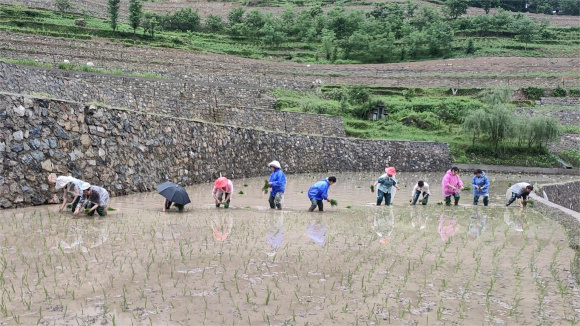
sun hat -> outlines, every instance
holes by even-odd
[[[225,177],[218,177],[220,178],[216,179],[214,184],[216,188],[222,188],[226,187],[228,183],[228,179]]]
[[[59,176],[61,177],[57,177],[55,181],[56,182],[55,189],[58,189],[56,190],[63,188],[69,183],[75,181],[75,180],[76,179],[71,176]]]
[[[280,169],[281,167],[280,163],[277,161],[275,160],[271,162],[268,165],[268,167],[272,166],[276,168]]]
[[[84,181],[81,185],[81,191],[83,191],[88,189],[92,186],[89,183],[85,182]]]
[[[387,174],[394,175],[396,174],[396,169],[393,167],[389,167],[385,168],[385,171]]]

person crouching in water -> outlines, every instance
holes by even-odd
[[[421,179],[414,187],[412,191],[412,205],[416,205],[417,202],[420,196],[422,197],[421,200],[422,205],[427,205],[428,199],[430,195],[429,185],[423,181]]]
[[[310,187],[308,191],[308,196],[311,202],[311,205],[308,212],[312,212],[318,206],[319,211],[323,211],[323,199],[328,202],[332,201],[328,198],[328,190],[330,186],[336,183],[336,177],[332,176],[317,182]]]
[[[375,188],[379,184],[377,191],[377,201],[376,205],[380,206],[384,197],[386,206],[391,205],[392,193],[392,188],[400,189],[395,178],[396,170],[394,167],[388,167],[384,169],[386,173],[381,176],[374,184]]]
[[[95,186],[91,186],[88,182],[83,182],[81,186],[82,194],[78,205],[73,215],[78,215],[80,209],[87,205],[86,215],[93,216],[95,211],[101,216],[107,216],[107,208],[109,200],[109,195],[108,191],[101,187]]]
[[[63,189],[64,192],[63,197],[63,201],[59,211],[64,211],[67,204],[69,195],[73,197],[71,204],[71,212],[74,213],[76,209],[80,199],[81,195],[81,189],[82,181],[71,176],[60,176],[55,179],[56,180],[48,178],[50,182],[56,182],[55,188],[56,190]]]
[[[447,206],[451,205],[451,196],[455,197],[454,198],[454,205],[457,206],[460,198],[459,192],[463,187],[463,183],[458,175],[460,170],[456,167],[452,167],[451,169],[446,172],[446,174],[442,180],[442,191],[445,198],[445,202]]]
[[[484,206],[488,206],[489,200],[489,184],[490,186],[489,180],[486,175],[481,169],[477,169],[474,173],[471,184],[472,184],[473,196],[474,196],[473,203],[474,205],[478,205],[478,203],[480,196],[483,196],[483,202]]]
[[[234,189],[232,181],[224,177],[220,177],[214,182],[214,186],[212,194],[215,201],[215,205],[219,208],[222,203],[225,208],[229,208],[230,202],[231,197]]]
[[[529,184],[524,182],[520,182],[511,186],[509,189],[512,192],[511,197],[506,205],[507,207],[511,204],[517,199],[519,205],[522,208],[527,205],[529,193],[533,190],[533,186]]]
[[[267,186],[271,188],[269,199],[270,208],[273,209],[278,208],[276,209],[281,210],[284,196],[286,181],[286,177],[283,171],[282,171],[280,163],[277,161],[273,161],[268,165],[272,173],[271,174]]]

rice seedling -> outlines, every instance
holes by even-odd
[[[331,199],[330,202],[331,206],[338,206],[338,201],[334,199]]]

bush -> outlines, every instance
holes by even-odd
[[[544,97],[544,90],[543,88],[535,87],[528,87],[522,89],[527,98],[527,99],[535,101],[540,99],[543,95]]]
[[[559,86],[551,92],[551,96],[556,97],[566,97],[567,95],[567,91],[563,88]]]
[[[580,96],[580,88],[572,88],[574,89],[569,89],[569,95],[572,96]]]
[[[580,151],[576,149],[572,149],[568,150],[565,150],[561,151],[559,155],[563,160],[572,165],[575,167],[580,167]]]
[[[440,129],[441,126],[438,120],[438,118],[435,114],[430,112],[426,112],[420,113],[413,112],[399,120],[402,124],[406,126],[413,127],[424,130],[433,130]]]

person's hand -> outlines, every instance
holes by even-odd
[[[397,185],[395,185],[395,188],[398,190],[400,190],[400,187]]]
[[[64,208],[62,205],[59,209],[59,212],[62,212]]]
[[[460,187],[460,190],[463,190],[464,188],[465,187]]]
[[[523,203],[519,202],[521,203],[519,203],[521,209],[522,208],[523,210],[524,206]]]
[[[269,182],[268,185],[268,187],[271,187],[272,186],[272,182]]]
[[[329,198],[325,201],[330,202],[331,202],[331,199]]]

